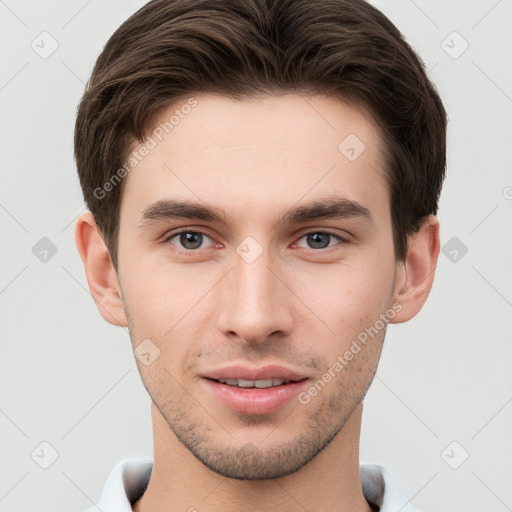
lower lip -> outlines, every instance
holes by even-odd
[[[202,380],[210,391],[224,404],[234,411],[247,414],[267,414],[275,411],[289,402],[298,395],[301,390],[307,386],[309,379],[264,389],[258,388],[241,388],[221,383],[204,377]]]

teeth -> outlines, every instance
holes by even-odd
[[[263,389],[281,385],[291,382],[284,379],[269,379],[263,380],[253,381],[242,379],[218,379],[219,383],[224,383],[228,385],[233,386],[244,388],[259,388]]]
[[[272,380],[267,380],[251,381],[242,379],[238,379],[238,386],[240,387],[247,388],[252,387],[263,388],[267,388],[272,386]]]

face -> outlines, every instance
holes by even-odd
[[[146,156],[128,174],[121,204],[118,255],[118,279],[134,350],[146,353],[144,363],[136,359],[143,382],[168,429],[205,465],[222,475],[234,478],[257,479],[282,477],[304,466],[337,435],[365,395],[375,373],[390,312],[395,306],[397,263],[394,258],[389,191],[385,183],[379,128],[363,111],[326,97],[286,95],[239,101],[211,95],[197,95],[194,108],[182,109],[167,136],[160,128]],[[167,122],[180,104],[162,113],[156,125]]]

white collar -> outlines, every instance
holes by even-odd
[[[89,508],[84,512],[132,512],[131,503],[135,502],[144,492],[148,484],[152,469],[153,459],[149,458],[142,459],[124,459],[113,469],[107,479],[100,499],[96,506]],[[363,464],[359,466],[363,493],[367,501],[372,505],[378,508],[379,512],[418,512],[409,502],[392,473],[383,466],[372,464]]]

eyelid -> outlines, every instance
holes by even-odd
[[[303,237],[308,234],[315,233],[319,233],[328,234],[348,243],[353,237],[351,234],[345,231],[342,233],[331,228],[316,228],[306,228],[300,231],[296,234],[297,240]]]
[[[164,243],[170,242],[170,240],[184,233],[191,233],[200,234],[204,237],[208,238],[212,241],[212,245],[215,245],[217,243],[212,236],[202,229],[188,228],[179,228],[178,230],[169,232],[164,235],[163,240]],[[183,252],[199,252],[205,249],[181,249],[177,248]]]
[[[344,236],[340,234],[329,229],[309,229],[297,235],[297,238],[293,245],[295,246],[300,240],[309,234],[315,233],[326,234],[338,239],[338,244],[328,247],[321,249],[316,249],[304,247],[305,251],[311,251],[319,253],[322,252],[326,252],[330,249],[334,249],[337,245],[350,243],[349,236]]]

